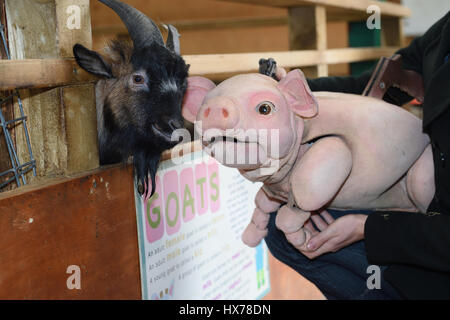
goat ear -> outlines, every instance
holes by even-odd
[[[208,92],[215,88],[216,86],[212,81],[206,78],[202,77],[195,76],[188,78],[188,86],[184,98],[182,108],[182,114],[184,118],[190,122],[195,122],[197,114],[199,110],[203,103],[204,99]]]
[[[294,69],[296,70],[291,71],[283,78],[279,81],[278,87],[285,97],[287,101],[293,112],[300,116],[305,118],[314,117],[318,112],[318,104],[310,89],[308,85],[305,77],[302,71],[298,69]]]
[[[97,52],[90,50],[79,44],[76,44],[73,48],[73,52],[76,60],[79,66],[88,72],[97,76],[107,78],[112,78],[112,74],[110,66],[109,66]]]

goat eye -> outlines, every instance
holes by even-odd
[[[136,84],[143,84],[145,81],[143,76],[139,75],[133,75],[133,82]]]
[[[261,103],[256,107],[257,112],[262,115],[270,115],[275,110],[275,106],[271,102],[267,101],[265,101]]]

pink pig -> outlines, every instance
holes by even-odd
[[[189,77],[188,88],[183,105],[183,115],[188,121],[201,123],[195,127],[203,137],[203,143],[209,153],[225,165],[238,168],[245,177],[252,181],[261,181],[265,183],[255,198],[256,207],[252,219],[242,237],[245,244],[255,247],[267,233],[268,214],[279,209],[276,224],[294,246],[302,250],[311,236],[303,226],[313,212],[326,208],[341,209],[383,209],[424,212],[434,196],[434,182],[432,154],[428,136],[422,133],[421,122],[417,117],[398,107],[373,98],[349,94],[325,92],[311,92],[302,72],[297,69],[288,73],[278,82],[267,76],[259,74],[238,75],[226,80],[216,87],[210,80],[200,77]],[[262,139],[242,132],[264,132],[263,128],[278,139]],[[246,162],[226,155],[238,148],[237,158],[254,159]]]

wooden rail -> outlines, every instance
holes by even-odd
[[[16,88],[20,89],[53,87],[91,82],[96,80],[95,76],[90,75],[79,67],[74,59],[26,59],[24,60],[0,60],[0,90],[8,90]]]
[[[349,16],[353,19],[357,18],[366,19],[368,15],[366,10],[370,6],[375,5],[380,8],[380,13],[385,16],[402,18],[411,16],[411,10],[408,8],[396,3],[384,2],[369,0],[218,0],[220,1],[252,4],[266,6],[281,7],[286,8],[290,7],[309,6],[322,6],[326,8],[328,12],[332,13],[333,17],[339,20],[347,20]]]
[[[279,65],[286,68],[303,67],[321,64],[334,64],[378,59],[383,56],[390,56],[399,48],[395,47],[384,47],[382,48],[353,48],[329,49],[324,51],[312,50],[298,50],[294,51],[227,54],[195,55],[184,56],[187,63],[191,65],[189,74],[207,76],[221,74],[253,72],[257,70],[259,59],[263,57],[273,57]],[[96,81],[95,77],[87,73],[79,67],[73,59],[28,59],[24,60],[0,60],[0,90],[7,90],[15,88],[43,88],[86,83]]]
[[[324,51],[316,50],[301,50],[277,52],[263,52],[255,53],[212,55],[201,55],[185,56],[187,63],[191,64],[191,69],[190,71],[192,75],[207,75],[211,74],[249,72],[257,70],[259,59],[263,57],[267,58],[270,57],[274,58],[279,66],[287,68],[304,67],[320,64],[334,64],[361,61],[377,59],[383,56],[390,56],[399,48],[393,47],[386,47],[384,48],[352,48],[330,49]]]

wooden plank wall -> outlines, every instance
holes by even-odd
[[[305,50],[312,49],[324,52],[327,48],[326,11],[325,7],[321,6],[312,6],[310,7],[300,7],[288,9],[289,19],[289,34],[290,50]],[[311,77],[313,78],[327,76],[328,74],[328,65],[324,64],[321,64],[313,67],[303,68],[303,71],[307,77]]]
[[[200,54],[233,53],[279,51],[290,50],[290,45],[288,27],[288,10],[279,8],[222,2],[211,0],[200,0],[190,1],[188,7],[184,0],[161,1],[157,0],[125,0],[125,2],[139,9],[159,23],[172,23],[177,26],[181,34],[181,50],[183,55]],[[100,51],[108,40],[118,35],[127,34],[121,22],[111,10],[99,2],[91,1],[91,8],[93,39],[93,48]],[[348,47],[348,25],[343,22],[327,22],[327,32],[334,35],[327,39],[326,48],[341,48]],[[349,71],[347,63],[329,66],[329,73],[333,75],[346,75]]]
[[[61,178],[47,182],[45,186],[33,187],[27,186],[20,189],[0,194],[0,299],[141,299],[136,217],[131,168],[116,166],[101,170],[97,170],[72,178]],[[69,290],[66,283],[71,274],[65,273],[70,265],[79,266],[81,271],[81,290]]]
[[[94,88],[92,84],[81,84],[83,85],[60,87],[49,89],[35,89],[19,90],[23,101],[25,113],[28,117],[28,125],[31,143],[36,162],[38,178],[61,175],[84,171],[98,167],[98,155]],[[6,0],[7,26],[10,41],[9,45],[12,59],[37,59],[68,58],[73,56],[72,47],[76,41],[88,47],[92,47],[92,41],[90,25],[89,0],[44,0],[40,1],[28,0]],[[67,24],[68,15],[67,10],[69,5],[77,5],[80,9],[80,29],[68,29]],[[18,154],[22,162],[29,161],[28,151],[23,130],[17,130],[16,137]],[[16,103],[15,114],[20,114]]]

